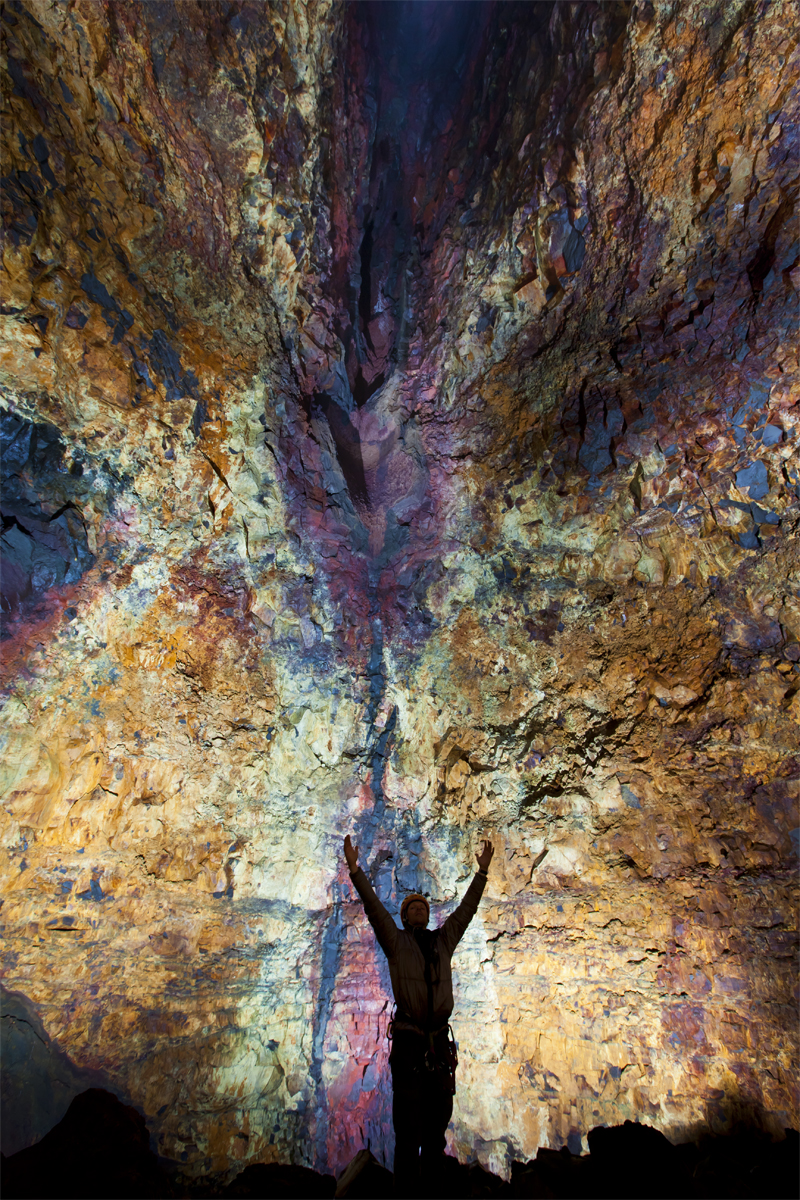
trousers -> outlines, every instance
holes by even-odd
[[[395,1136],[394,1191],[396,1197],[429,1197],[436,1194],[431,1188],[431,1182],[438,1175],[446,1144],[445,1133],[452,1115],[453,1096],[444,1074],[429,1070],[425,1060],[428,1043],[425,1037],[408,1030],[399,1030],[394,1033],[390,1058],[393,1093],[393,1120]],[[446,1029],[434,1037],[434,1055],[442,1062],[446,1061],[448,1037]]]

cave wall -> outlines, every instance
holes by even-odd
[[[2,978],[14,1001],[36,1013],[55,1051],[144,1111],[156,1148],[190,1176],[281,1158],[338,1171],[366,1141],[382,1159],[392,1154],[386,1040],[388,978],[343,867],[340,839],[351,831],[387,905],[420,888],[443,917],[467,885],[481,836],[498,846],[484,902],[457,954],[455,1027],[461,1062],[450,1146],[501,1173],[542,1145],[579,1147],[591,1126],[638,1117],[678,1139],[746,1116],[773,1131],[798,1122],[796,988],[800,632],[797,433],[797,7],[781,1],[632,4],[30,3],[4,6],[2,378],[3,532]]]

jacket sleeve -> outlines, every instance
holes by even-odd
[[[367,917],[375,932],[378,941],[387,958],[392,958],[395,951],[399,930],[387,911],[378,898],[364,871],[360,867],[349,876],[363,903]]]
[[[457,908],[446,920],[440,930],[440,935],[443,939],[449,955],[453,953],[476,912],[486,884],[486,877],[478,872],[473,879],[463,899]]]

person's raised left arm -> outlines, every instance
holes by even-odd
[[[494,854],[494,848],[491,842],[484,841],[480,851],[476,856],[479,868],[464,897],[458,907],[444,923],[439,934],[443,937],[448,954],[452,955],[476,911],[487,881],[488,869]]]

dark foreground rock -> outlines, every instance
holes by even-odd
[[[335,1200],[355,1200],[362,1197],[367,1200],[371,1197],[393,1194],[393,1174],[377,1160],[368,1149],[362,1149],[340,1175],[336,1183]]]
[[[323,1175],[303,1166],[272,1163],[268,1164],[255,1164],[248,1167],[229,1185],[218,1193],[221,1197],[242,1199],[249,1198],[267,1200],[271,1198],[290,1197],[325,1198],[335,1196],[336,1181],[333,1175]]]
[[[0,1087],[0,1148],[5,1156],[10,1156],[38,1141],[62,1119],[74,1097],[94,1086],[102,1086],[103,1080],[93,1077],[93,1071],[79,1068],[49,1036],[35,1006],[19,993],[12,993],[0,984],[0,1028],[2,1032]]]
[[[674,1146],[653,1127],[627,1121],[622,1126],[594,1128],[588,1135],[590,1154],[576,1157],[565,1147],[560,1150],[540,1148],[534,1161],[513,1164],[511,1179],[506,1182],[476,1164],[466,1165],[449,1156],[442,1159],[438,1172],[424,1180],[422,1194],[442,1200],[485,1197],[535,1198],[539,1200],[620,1200],[627,1197],[657,1200],[756,1200],[797,1197],[800,1190],[799,1137],[792,1129],[777,1143],[759,1129],[743,1125],[726,1136],[704,1136],[697,1142]],[[231,1183],[222,1184],[219,1179],[181,1180],[178,1164],[166,1163],[151,1152],[145,1118],[107,1091],[93,1087],[74,1098],[64,1118],[34,1145],[2,1159],[2,1195],[6,1200],[87,1198],[157,1200],[205,1197],[268,1200],[334,1197],[344,1200],[379,1200],[393,1196],[392,1174],[365,1148],[337,1178],[302,1166],[273,1163],[248,1165]]]
[[[594,1128],[588,1135],[590,1155],[574,1156],[565,1147],[558,1151],[540,1148],[534,1161],[524,1164],[514,1163],[508,1191],[495,1193],[521,1198],[622,1200],[647,1197],[651,1200],[713,1200],[725,1198],[756,1200],[766,1197],[797,1197],[800,1180],[798,1131],[787,1130],[785,1138],[776,1142],[760,1130],[742,1126],[726,1136],[700,1138],[699,1142],[673,1145],[660,1132],[649,1126],[627,1121],[622,1126]]]
[[[507,1182],[476,1164],[466,1165],[447,1155],[435,1176],[424,1179],[421,1195],[444,1200],[511,1197],[521,1200],[698,1200],[761,1200],[765,1197],[794,1199],[800,1193],[799,1134],[790,1129],[783,1140],[776,1142],[758,1129],[743,1127],[726,1136],[700,1138],[699,1142],[674,1146],[658,1130],[628,1121],[623,1126],[595,1128],[589,1135],[590,1154],[576,1157],[565,1147],[560,1150],[540,1148],[534,1161],[513,1164],[511,1179]],[[336,1181],[301,1168],[249,1167],[228,1188],[213,1194],[221,1196],[274,1197],[334,1196],[343,1200],[388,1200],[393,1196],[392,1175],[368,1150],[361,1151]],[[198,1196],[212,1193],[195,1191]]]
[[[113,1094],[93,1087],[75,1097],[62,1120],[36,1143],[2,1160],[2,1194],[5,1200],[56,1197],[66,1200],[70,1198],[137,1198],[143,1200],[172,1197],[176,1194],[170,1179],[149,1147],[149,1136],[144,1119],[134,1108],[124,1105]]]

